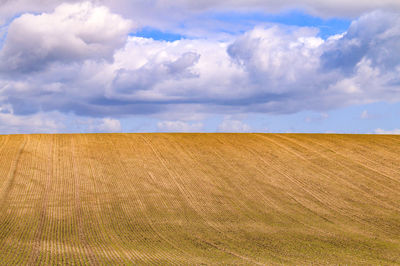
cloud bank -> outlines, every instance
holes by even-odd
[[[400,101],[400,32],[400,14],[378,11],[369,13],[353,21],[347,32],[325,39],[318,38],[318,30],[314,28],[281,26],[259,26],[227,41],[208,39],[184,39],[171,42],[128,36],[139,23],[112,12],[112,5],[102,1],[103,5],[88,2],[80,3],[61,4],[52,11],[38,14],[23,14],[10,22],[0,54],[0,108],[5,116],[30,116],[42,113],[72,114],[100,119],[119,118],[135,115],[171,116],[169,120],[158,124],[160,130],[178,130],[194,131],[201,130],[202,126],[197,123],[176,122],[179,118],[173,117],[177,110],[189,117],[198,114],[268,113],[273,114],[293,113],[305,110],[323,111],[344,106],[381,101]],[[117,131],[122,127],[117,120],[103,120],[92,130],[107,131]],[[179,3],[186,8],[198,10],[214,7],[213,1]],[[227,132],[231,128],[243,131],[251,130],[239,121],[226,121],[219,129]],[[0,10],[18,10],[19,4],[27,8],[32,6],[21,0],[16,2],[6,1]],[[398,7],[397,2],[371,1],[363,7],[374,8],[381,5]],[[262,6],[264,2],[252,1],[249,5],[239,1],[226,3],[233,7]],[[334,5],[332,1],[312,2],[314,7]],[[155,5],[160,7],[174,5],[167,1],[158,1]],[[361,5],[362,1],[354,3],[354,8]],[[49,2],[43,1],[44,5],[51,6]]]

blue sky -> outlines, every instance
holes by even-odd
[[[21,0],[0,4],[0,134],[29,133],[144,132],[250,132],[359,133],[400,134],[400,4],[396,1],[355,1],[350,5],[345,1],[287,1],[283,4],[275,0],[246,2],[241,0],[201,1],[180,1],[158,0],[152,2],[119,0],[115,1],[64,1]]]

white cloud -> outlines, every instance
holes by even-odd
[[[31,14],[25,14],[17,18],[10,24],[4,46],[0,54],[1,59],[0,68],[3,71],[26,72],[41,70],[50,63],[59,61],[68,63],[77,62],[88,59],[99,60],[105,59],[112,60],[115,50],[123,46],[126,40],[126,36],[132,27],[132,23],[118,15],[111,13],[105,6],[96,6],[88,2],[76,4],[63,4],[57,7],[53,13],[45,13],[37,15]]]
[[[68,132],[89,133],[122,133],[122,128],[121,123],[118,119],[106,118],[102,118],[80,117],[74,117],[68,120],[64,118],[64,123],[69,126]]]
[[[57,119],[57,115],[40,113],[34,115],[22,116],[15,115],[11,113],[0,113],[0,134],[5,134],[28,133],[56,133],[65,130],[65,125]],[[5,111],[2,107],[1,111]]]
[[[95,125],[90,125],[89,129],[94,132],[113,133],[117,133],[122,131],[122,129],[120,121],[115,119],[107,118],[105,118],[101,120],[100,119],[99,124]]]
[[[228,49],[228,54],[248,72],[253,85],[257,86],[259,90],[270,93],[283,93],[287,91],[294,90],[300,86],[303,88],[311,86],[311,81],[303,77],[317,73],[319,66],[319,57],[322,50],[318,48],[325,42],[321,39],[316,37],[316,29],[306,28],[284,28],[275,26],[270,28],[257,28],[244,34],[235,41]]]
[[[163,132],[201,132],[203,129],[203,124],[201,123],[191,123],[180,121],[164,121],[157,123],[157,125],[158,131]]]
[[[374,130],[375,134],[385,134],[396,135],[400,135],[400,129],[386,130],[379,128]]]
[[[238,133],[251,132],[251,127],[247,124],[239,120],[225,119],[218,127],[218,131],[221,132],[231,132]]]
[[[226,50],[228,44],[204,40],[184,40],[172,42],[156,41],[149,39],[131,37],[124,49],[116,53],[114,66],[118,68],[112,86],[106,95],[110,98],[125,99],[133,99],[137,101],[156,102],[174,102],[182,104],[191,103],[202,103],[204,98],[214,97],[223,100],[230,94],[234,97],[246,92],[245,83],[240,79],[246,75],[239,66],[232,63]]]
[[[84,133],[88,132],[95,133],[115,133],[122,132],[122,127],[119,120],[109,118],[97,119],[89,117],[80,117],[68,115],[57,112],[40,112],[35,114],[25,115],[19,115],[13,113],[12,107],[8,106],[0,106],[0,134],[14,134],[18,133],[22,134],[31,133]]]

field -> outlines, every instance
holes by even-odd
[[[74,264],[295,264],[400,264],[400,136],[276,134],[81,134],[77,135],[24,135],[0,136],[0,265]]]

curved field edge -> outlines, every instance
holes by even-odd
[[[400,264],[400,137],[386,135],[268,134],[79,134],[75,135],[22,135],[0,136],[0,264],[9,265],[88,264],[94,265],[127,264]]]

